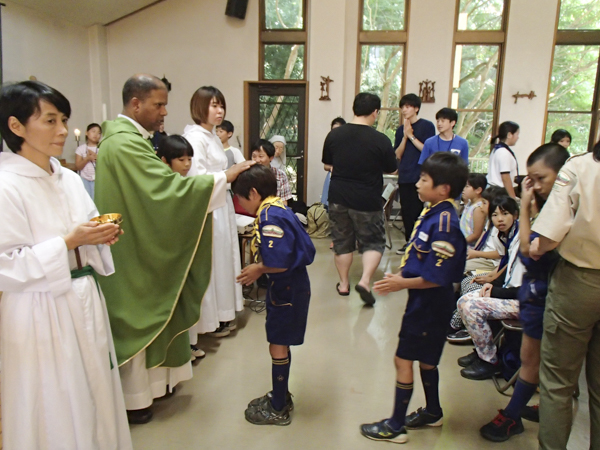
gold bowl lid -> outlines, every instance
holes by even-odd
[[[90,219],[90,221],[96,222],[102,224],[108,223],[112,223],[118,225],[119,225],[123,222],[122,215],[117,213],[111,213],[109,214],[104,214]]]

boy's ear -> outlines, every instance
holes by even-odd
[[[227,135],[228,139],[229,139],[233,136],[233,132],[228,132]]]
[[[249,192],[249,199],[252,200],[256,199],[256,197],[260,198],[260,194],[257,192],[256,188],[251,188],[251,190]]]
[[[454,128],[456,124],[456,121],[452,120],[454,121],[450,121],[451,125],[451,129],[455,129]]]
[[[169,164],[164,156],[162,156],[161,159],[165,164],[169,165]]]

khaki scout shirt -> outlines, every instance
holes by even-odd
[[[595,161],[591,152],[573,157],[568,160],[559,173],[547,202],[540,213],[533,227],[534,231],[554,241],[561,243],[558,249],[560,255],[565,259],[575,265],[582,268],[600,269],[600,162]]]

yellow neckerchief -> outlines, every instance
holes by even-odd
[[[450,202],[456,210],[457,205],[453,199],[447,199],[439,202],[434,205],[425,206],[414,225],[413,231],[410,237],[409,244],[402,259],[400,266],[400,271],[405,266],[409,256],[411,250],[413,249],[415,237],[419,227],[424,217],[434,208],[444,202]]]
[[[254,223],[253,232],[253,236],[251,242],[251,250],[254,260],[254,262],[258,262],[258,250],[261,240],[259,229],[260,218],[262,211],[267,210],[272,206],[279,207],[283,209],[287,209],[280,198],[275,196],[269,196],[263,200],[257,211],[256,218]]]

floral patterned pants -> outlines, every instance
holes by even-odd
[[[475,291],[463,295],[458,301],[457,306],[467,330],[471,336],[479,357],[483,360],[493,364],[497,363],[497,349],[493,341],[493,336],[492,331],[487,321],[493,319],[519,319],[519,300],[508,300],[485,297],[480,297],[480,291]]]

